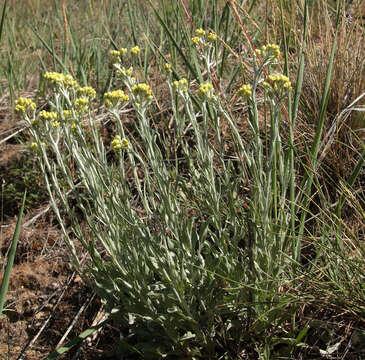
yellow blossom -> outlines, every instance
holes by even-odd
[[[27,147],[32,151],[37,152],[39,151],[39,147],[37,142],[33,142]],[[43,142],[41,142],[41,146],[44,147],[47,145]]]
[[[166,62],[165,67],[166,71],[169,73],[173,72],[172,71],[172,67],[171,64],[167,63]]]
[[[257,54],[261,56],[265,59],[267,60],[278,61],[281,54],[279,45],[274,44],[269,44],[262,46],[261,49],[256,50]]]
[[[36,105],[32,100],[25,98],[21,97],[15,101],[15,112],[22,115],[27,113],[30,112],[34,112],[36,109]]]
[[[144,83],[139,83],[141,84],[137,84],[132,87],[132,92],[133,90],[134,95],[138,96],[145,100],[150,100],[153,98],[152,93],[152,91],[148,84]]]
[[[115,91],[108,92],[104,94],[104,98],[106,106],[110,108],[121,104],[129,101],[129,96],[126,94],[121,90],[113,90]]]
[[[118,135],[117,134],[111,143],[111,146],[114,151],[127,148],[129,146],[129,142],[126,138],[120,139],[122,138]]]
[[[29,149],[33,151],[38,151],[39,148],[37,143],[36,142],[32,142],[30,146],[29,144]]]
[[[197,92],[197,95],[202,99],[214,99],[215,97],[213,93],[213,88],[212,84],[207,82],[208,83],[204,83],[200,84],[200,86]]]
[[[237,92],[237,96],[239,97],[246,98],[250,97],[252,94],[252,90],[251,85],[247,84],[246,85],[242,85]]]
[[[126,49],[128,48],[121,48],[119,51],[119,55],[122,56],[126,54],[128,50]]]
[[[63,110],[62,113],[63,118],[66,120],[67,120],[71,119],[73,115],[71,110]]]
[[[109,53],[110,56],[114,58],[118,58],[120,56],[120,52],[117,50],[110,50]]]
[[[73,78],[71,75],[54,72],[46,72],[43,76],[43,77],[49,84],[54,86],[58,85],[59,86],[63,85],[66,88],[75,88],[79,85],[78,84]]]
[[[133,71],[133,67],[129,67],[128,69],[123,66],[122,68],[121,66],[121,70],[117,70],[117,76],[121,78],[130,77],[132,75]]]
[[[84,86],[86,87],[81,87],[77,89],[77,94],[80,96],[89,97],[87,98],[92,99],[96,96],[96,92],[92,87],[88,86]]]
[[[130,51],[132,55],[136,55],[140,54],[140,50],[141,51],[139,47],[140,46],[134,46],[136,47],[132,47]]]
[[[183,78],[181,79],[177,81],[177,80],[172,83],[173,87],[178,91],[181,90],[185,92],[187,92],[188,88],[188,82],[186,78]]]
[[[54,120],[58,119],[58,115],[57,112],[52,112],[54,111],[49,112],[49,111],[42,110],[39,114],[39,119],[42,120],[47,121]]]
[[[209,39],[207,40],[214,41],[217,39],[217,35],[213,32],[210,32],[207,37]]]
[[[274,74],[276,75],[271,75],[268,77],[268,81],[263,82],[264,89],[265,88],[271,90],[271,86],[276,92],[281,92],[285,90],[289,90],[290,91],[292,89],[291,84],[288,77],[282,74]]]
[[[192,41],[196,46],[200,41],[200,38],[198,37],[194,37],[191,39]]]
[[[71,75],[64,75],[63,84],[66,88],[77,88],[78,86],[77,80],[76,82]]]
[[[81,113],[87,111],[89,106],[89,100],[86,98],[80,97],[75,100],[74,105],[77,111]]]
[[[206,31],[201,28],[197,29],[196,30],[196,34],[200,37],[201,37],[205,36],[206,32]]]

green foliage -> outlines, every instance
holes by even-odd
[[[15,229],[11,246],[4,273],[2,279],[0,290],[0,316],[3,314],[4,306],[6,300],[6,296],[10,280],[11,272],[14,262],[15,255],[18,241],[20,232],[21,224],[24,208],[26,197],[26,192],[25,190],[23,197],[22,205],[19,214],[17,224]]]
[[[37,167],[36,158],[27,152],[20,157],[18,161],[12,161],[6,168],[2,170],[2,180],[4,183],[2,194],[2,208],[4,212],[3,216],[14,216],[17,212],[21,203],[25,189],[28,190],[28,194],[25,204],[25,209],[28,210],[32,208],[37,207],[47,199],[47,190],[42,186],[43,182],[43,178]]]
[[[152,1],[140,10],[131,2],[109,2],[107,25],[97,30],[108,35],[108,46],[104,49],[83,44],[72,29],[76,24],[68,23],[62,55],[57,51],[52,38],[33,27],[33,33],[51,56],[55,68],[67,70],[71,61],[75,76],[46,72],[43,77],[44,93],[48,111],[37,112],[30,106],[17,107],[34,138],[31,148],[37,157],[55,213],[62,228],[74,267],[101,297],[110,321],[126,330],[124,339],[117,344],[117,350],[141,358],[238,359],[247,354],[269,359],[273,355],[288,356],[303,347],[310,329],[317,329],[309,322],[297,322],[298,309],[305,304],[316,309],[324,304],[334,312],[349,312],[360,319],[364,312],[363,244],[359,241],[360,231],[347,228],[341,218],[341,207],[360,172],[363,156],[334,201],[328,197],[322,187],[320,150],[333,65],[335,59],[336,39],[333,44],[313,144],[305,144],[297,131],[305,66],[306,31],[308,24],[306,0],[303,9],[304,32],[296,80],[291,71],[288,39],[285,32],[284,8],[290,3],[279,1],[283,32],[284,68],[278,46],[255,47],[263,33],[263,26],[255,23],[256,35],[250,39],[244,26],[251,18],[241,19],[232,2],[194,0],[185,9],[184,2],[162,2],[162,9]],[[104,96],[104,104],[112,121],[113,140],[102,138],[102,129],[97,119],[95,93],[88,88],[81,90],[77,82],[85,86],[90,80]],[[115,9],[123,10],[131,26],[121,39],[119,28],[113,29]],[[109,76],[101,63],[109,46],[112,50],[114,74]],[[50,357],[55,358],[96,329],[92,328]],[[82,263],[76,244],[81,245],[88,255],[88,261]],[[247,39],[246,48],[237,55],[235,50],[242,41],[243,33]],[[163,84],[155,87],[156,70]],[[132,126],[127,124],[125,117],[133,118]],[[110,85],[119,89],[106,93]],[[257,4],[253,0],[249,15]],[[87,16],[94,14],[91,5]],[[291,82],[296,84],[293,96]]]

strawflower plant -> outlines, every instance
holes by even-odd
[[[36,114],[36,106],[31,100],[18,99],[15,110],[23,117],[33,137],[31,149],[37,154],[54,210],[63,231],[73,265],[83,279],[93,287],[102,300],[110,321],[128,327],[128,335],[119,345],[127,351],[132,350],[144,358],[166,357],[215,359],[219,356],[238,359],[245,355],[244,345],[260,339],[267,355],[275,342],[266,334],[274,334],[289,321],[301,303],[295,295],[299,277],[313,275],[310,268],[306,274],[298,260],[297,252],[304,235],[293,225],[300,220],[300,215],[293,211],[293,199],[300,199],[299,195],[293,194],[292,181],[296,170],[291,159],[293,148],[285,145],[282,129],[289,126],[285,121],[282,102],[291,102],[292,85],[288,75],[279,73],[281,55],[278,45],[268,45],[260,50],[263,61],[253,52],[248,60],[252,70],[250,82],[238,83],[233,99],[247,109],[245,121],[249,130],[244,138],[224,88],[218,91],[211,75],[217,34],[199,28],[191,39],[205,72],[204,78],[197,87],[185,78],[173,79],[170,64],[166,66],[170,108],[176,134],[173,146],[164,141],[152,118],[155,99],[154,90],[147,79],[139,80],[132,67],[126,67],[127,49],[110,51],[119,87],[104,94],[105,108],[113,118],[115,133],[109,142],[104,142],[93,111],[94,90],[90,87],[80,87],[70,75],[45,72],[44,79],[50,95],[47,99],[50,111]],[[259,96],[268,103],[269,133],[263,136],[259,112]],[[120,113],[124,108],[132,108],[135,114],[134,135],[130,137]],[[88,255],[88,261],[81,263],[80,246]],[[130,51],[131,56],[139,56],[141,49],[135,46]],[[323,242],[333,235],[329,227],[323,234]],[[295,207],[309,214],[309,209],[298,203]],[[229,136],[222,132],[222,123],[228,125]],[[316,269],[315,259],[311,268]]]

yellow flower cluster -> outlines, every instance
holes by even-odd
[[[167,63],[166,62],[165,67],[166,71],[169,73],[173,72],[172,71],[172,67],[171,64]]]
[[[195,31],[198,36],[200,37],[204,37],[206,33],[206,31],[204,29],[200,28],[199,29],[195,29],[197,30]]]
[[[236,94],[238,97],[247,98],[251,96],[252,94],[252,90],[251,85],[247,84],[246,85],[242,85],[239,89]]]
[[[92,99],[96,96],[96,92],[93,88],[89,86],[84,86],[86,87],[79,87],[77,90],[77,94],[80,96],[86,97],[90,99]]]
[[[37,143],[36,142],[32,142],[30,146],[29,144],[29,149],[36,152],[36,150],[37,152],[39,148]]]
[[[54,111],[49,112],[49,111],[42,110],[39,114],[39,119],[46,121],[58,120],[58,116],[57,112],[52,112]]]
[[[62,115],[65,120],[69,120],[71,119],[73,115],[71,110],[63,110],[62,113]]]
[[[43,77],[50,85],[57,86],[63,85],[66,88],[77,88],[78,86],[77,80],[76,82],[71,75],[54,72],[46,72],[43,76]]]
[[[119,51],[119,55],[121,56],[125,55],[128,51],[127,48],[121,48]]]
[[[109,51],[109,55],[112,59],[114,61],[120,61],[120,58],[128,52],[127,48],[122,48],[119,50],[111,50]]]
[[[132,55],[139,55],[141,50],[140,50],[139,46],[134,46],[136,47],[132,47],[130,51]]]
[[[119,58],[120,54],[121,53],[117,50],[110,50],[109,52],[109,56],[113,58]]]
[[[127,48],[122,48],[118,50],[111,50],[109,51],[109,55],[112,59],[113,62],[117,62],[120,61],[123,56],[127,54],[128,50]],[[130,49],[130,54],[134,56],[139,55],[141,51],[140,47],[139,46],[135,46]]]
[[[89,101],[88,99],[83,97],[80,97],[75,100],[74,105],[77,111],[80,113],[87,111],[89,106]]]
[[[263,82],[263,86],[267,89],[273,88],[276,92],[280,92],[284,90],[292,90],[291,83],[288,78],[288,77],[282,74],[276,74],[274,75],[270,75],[268,79],[270,81],[267,81]]]
[[[27,113],[28,112],[34,112],[36,109],[36,105],[32,100],[25,98],[21,97],[15,101],[15,112],[21,115],[23,115]]]
[[[113,150],[118,150],[127,148],[129,146],[129,142],[126,138],[120,139],[122,138],[118,135],[117,134],[111,143],[111,146]]]
[[[57,112],[52,112],[54,111],[49,112],[49,111],[42,110],[39,114],[39,119],[45,121],[51,121],[52,126],[54,127],[58,127],[60,124],[60,122],[58,120],[58,116]],[[34,125],[37,125],[39,123],[34,123]]]
[[[208,33],[204,29],[200,28],[195,31],[196,35],[197,36],[192,37],[192,42],[196,45],[200,43],[204,44],[202,45],[207,45],[207,44],[204,40],[205,37],[208,41],[214,42],[212,41],[216,41],[217,37],[217,35],[213,32],[212,31]]]
[[[122,68],[121,66],[121,70],[117,70],[117,76],[121,78],[126,77],[130,77],[132,75],[133,71],[133,67],[129,67],[128,69],[123,66]]]
[[[196,45],[200,42],[200,38],[195,36],[196,37],[192,37],[192,42]]]
[[[209,34],[207,36],[208,40],[212,41],[216,41],[217,37],[217,35],[213,32],[209,32]]]
[[[139,83],[141,84],[137,84],[132,87],[132,92],[133,90],[134,95],[139,97],[143,100],[150,100],[153,98],[152,93],[152,91],[149,85],[145,83]]]
[[[62,115],[64,119],[64,120],[69,122],[70,126],[73,131],[76,130],[77,124],[81,125],[80,124],[82,123],[78,120],[76,120],[74,119],[72,110],[64,110],[62,111]]]
[[[172,84],[173,86],[177,91],[182,90],[183,92],[187,92],[188,90],[188,82],[186,78],[183,78],[177,81],[174,81]]]
[[[110,108],[129,101],[129,96],[126,94],[121,90],[113,90],[115,91],[108,92],[104,94],[104,98],[106,106]]]
[[[38,152],[39,148],[38,143],[36,142],[32,142],[28,147],[31,151]],[[43,142],[41,142],[41,146],[44,147],[47,145]]]
[[[269,44],[261,47],[261,49],[256,50],[257,54],[261,56],[265,59],[270,59],[275,61],[279,60],[279,58],[281,54],[279,46],[275,44]]]
[[[197,95],[202,99],[205,100],[214,99],[215,97],[213,93],[213,88],[212,84],[207,82],[208,83],[202,83],[197,91]]]

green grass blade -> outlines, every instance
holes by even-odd
[[[135,17],[135,13],[133,12],[130,0],[128,2],[128,15],[130,23],[130,27],[132,32],[133,42],[134,40],[134,45],[138,45],[136,31]]]
[[[4,275],[0,290],[0,315],[2,315],[3,309],[5,302],[9,284],[10,280],[10,276],[13,265],[18,241],[20,232],[22,218],[25,204],[26,196],[26,190],[24,194],[21,208],[19,214],[17,223],[13,237],[12,243],[8,259],[7,265],[5,269]]]
[[[308,8],[307,1],[305,1],[304,8],[304,17],[303,24],[304,28],[302,44],[300,52],[299,67],[296,84],[295,90],[294,99],[292,110],[292,122],[293,126],[295,126],[300,98],[302,89],[304,72],[305,63],[306,41],[307,32]]]
[[[195,78],[198,78],[198,75],[194,68],[186,57],[184,53],[174,37],[171,33],[165,22],[164,22],[159,13],[150,0],[150,3],[153,10],[159,22],[172,42],[179,53],[183,59],[185,63]]]
[[[0,44],[1,42],[3,32],[3,28],[5,19],[7,3],[7,0],[5,0],[3,7],[2,16],[1,15],[0,30]]]
[[[337,47],[337,39],[339,28],[339,22],[341,11],[341,2],[338,3],[337,11],[336,28],[332,46],[331,53],[326,75],[324,87],[321,99],[320,112],[314,141],[310,153],[310,168],[303,183],[305,187],[305,192],[306,196],[303,200],[302,208],[303,210],[301,215],[299,231],[299,239],[303,236],[310,196],[313,182],[314,174],[316,170],[318,153],[323,130],[326,117],[329,94],[330,94],[330,86],[334,64],[335,55]],[[296,252],[299,256],[300,251],[297,247]]]
[[[364,149],[361,154],[357,164],[350,177],[346,185],[350,189],[351,189],[355,182],[355,181],[364,165],[365,159],[365,149]],[[337,206],[336,211],[338,217],[341,218],[341,210],[344,203],[346,199],[345,192],[340,199]]]
[[[323,91],[321,100],[320,109],[320,113],[314,141],[311,151],[311,161],[313,166],[315,166],[319,149],[320,141],[322,135],[327,108],[328,100],[330,92],[330,85],[332,76],[332,72],[334,65],[334,60],[337,47],[337,38],[339,26],[339,21],[341,10],[341,1],[339,1],[337,11],[336,30],[332,46],[330,58],[328,67]]]
[[[294,149],[294,132],[297,115],[298,111],[299,101],[301,96],[303,81],[305,62],[306,39],[307,33],[307,13],[308,5],[306,0],[304,6],[304,14],[303,25],[304,29],[302,42],[300,51],[298,75],[297,74],[296,84],[293,103],[292,104],[289,115],[291,119],[290,136],[290,143],[291,147],[290,154],[290,203],[291,220],[292,244],[293,251],[295,250],[293,257],[299,260],[300,238],[297,240],[295,236],[295,223],[296,219],[295,214],[296,209],[295,198],[295,186]],[[286,58],[287,60],[287,53]]]
[[[31,28],[33,32],[37,37],[53,58],[58,63],[59,63],[64,71],[68,73],[68,71],[67,67],[62,61],[56,54],[52,46],[52,49],[47,43],[38,33],[34,27]]]

